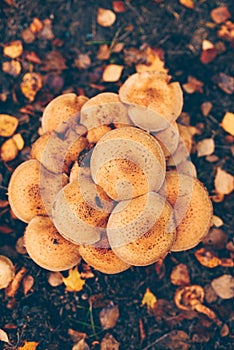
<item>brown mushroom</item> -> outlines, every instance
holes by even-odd
[[[165,158],[168,159],[176,150],[178,146],[179,142],[179,132],[178,128],[177,123],[173,122],[174,123],[168,123],[168,127],[165,129],[156,133],[153,133],[153,136],[156,138],[160,145],[163,151]]]
[[[113,203],[100,187],[96,186],[91,179],[84,174],[84,176],[79,176],[78,180],[68,184],[58,193],[53,206],[53,221],[60,234],[72,242],[78,244],[89,244],[97,242],[100,238],[101,233],[105,231],[106,221],[113,207]]]
[[[169,123],[175,121],[181,112],[183,104],[183,98],[181,89],[179,83],[169,83],[170,78],[167,74],[159,72],[144,72],[131,75],[120,88],[119,93],[120,99],[122,102],[134,106],[130,108],[129,115],[134,124],[146,130],[153,131],[161,130],[167,127],[162,120],[166,119]],[[141,117],[139,113],[133,113],[138,111],[138,106],[145,107],[150,111],[148,116],[140,107]],[[152,110],[155,113],[151,113]]]
[[[13,264],[11,260],[5,256],[1,255],[0,256],[0,289],[2,289],[8,287],[8,286],[13,279],[15,275],[15,269]]]
[[[45,109],[43,114],[41,124],[42,122],[42,127],[43,133],[50,131],[56,130],[62,123],[70,118],[75,115],[77,121],[79,117],[79,112],[82,106],[88,99],[87,97],[83,96],[78,96],[72,92],[67,94],[61,95],[55,98],[49,103]]]
[[[174,153],[167,160],[167,165],[170,166],[175,166],[185,161],[189,158],[192,147],[192,135],[188,127],[185,126],[180,124],[177,124],[179,132],[180,139],[177,147]]]
[[[51,271],[62,271],[71,268],[79,263],[80,261],[79,247],[76,245],[64,239],[58,232],[49,217],[35,216],[29,223],[25,231],[24,237],[25,247],[29,255],[35,263],[44,268]]]
[[[175,240],[176,233],[173,210],[169,203],[165,201],[163,197],[151,191],[145,195],[126,201],[122,201],[116,205],[109,218],[107,226],[107,233],[110,245],[114,253],[122,260],[129,264],[139,266],[143,266],[151,264],[166,256]]]
[[[117,201],[133,198],[153,190],[157,190],[161,187],[165,174],[165,159],[161,148],[158,142],[151,135],[144,131],[134,127],[125,127],[127,128],[114,129],[103,136],[98,142],[94,148],[91,158],[90,165],[91,173],[95,183],[101,186],[108,195],[108,196]]]
[[[205,237],[209,230],[212,219],[212,205],[206,189],[198,179],[184,174],[180,174],[174,171],[171,171],[166,174],[165,184],[160,190],[160,194],[164,196],[169,203],[174,207],[177,226],[177,235],[176,240],[171,249],[171,251],[181,251],[193,248]]]
[[[104,236],[96,244],[90,245],[80,245],[79,250],[81,256],[85,261],[88,264],[97,270],[103,273],[112,274],[119,273],[128,269],[130,265],[126,263],[117,256],[112,250],[109,245],[106,235],[102,235]]]
[[[95,96],[90,99],[82,106],[80,120],[81,124],[85,125],[89,131],[99,126],[113,124],[118,123],[116,124],[130,125],[131,123],[128,114],[126,106],[122,104],[119,98],[118,94],[113,93],[109,92],[104,92],[106,93],[101,93]]]

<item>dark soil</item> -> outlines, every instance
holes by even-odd
[[[21,74],[15,78],[0,70],[0,94],[6,96],[5,101],[0,101],[1,108],[0,112],[14,115],[20,119],[19,131],[25,139],[26,147],[15,160],[7,164],[0,160],[0,189],[1,199],[6,199],[7,187],[12,171],[17,165],[28,157],[28,148],[37,137],[43,107],[54,97],[65,91],[83,92],[90,97],[101,91],[110,91],[117,92],[121,83],[135,71],[136,60],[127,65],[123,51],[112,54],[109,60],[104,61],[98,60],[96,56],[101,43],[124,42],[125,55],[130,46],[139,49],[143,44],[164,49],[166,66],[172,78],[184,84],[189,76],[193,76],[204,83],[203,93],[184,94],[184,112],[189,113],[191,125],[202,125],[202,134],[196,136],[196,141],[208,137],[214,136],[218,160],[214,163],[208,162],[205,157],[197,158],[196,154],[192,155],[192,159],[196,165],[199,178],[212,194],[216,167],[220,166],[230,173],[234,174],[234,168],[231,162],[231,153],[230,140],[224,130],[219,125],[226,111],[234,112],[233,95],[228,94],[217,85],[220,72],[233,77],[234,71],[233,50],[229,42],[220,40],[217,36],[218,25],[211,25],[210,11],[220,5],[220,1],[210,0],[195,0],[195,8],[190,10],[173,0],[164,0],[160,4],[153,0],[126,1],[126,12],[117,14],[117,20],[112,27],[102,28],[96,22],[96,14],[99,7],[112,8],[112,1],[59,0],[37,1],[15,0],[11,6],[6,1],[0,0],[0,51],[2,52],[4,44],[21,38],[22,31],[37,17],[41,20],[50,18],[52,22],[52,30],[57,41],[37,38],[30,44],[24,44],[24,51],[21,62],[23,68]],[[212,269],[202,266],[196,259],[193,252],[199,248],[182,253],[174,253],[165,258],[163,274],[159,274],[154,265],[144,268],[135,267],[121,274],[110,276],[94,271],[95,277],[87,280],[83,290],[77,294],[65,291],[64,284],[53,289],[48,283],[48,272],[35,265],[27,255],[21,255],[16,252],[14,247],[18,237],[22,236],[25,224],[11,218],[9,208],[0,215],[1,224],[13,230],[11,234],[0,233],[0,253],[9,256],[19,269],[23,265],[35,280],[32,290],[25,297],[21,286],[12,305],[12,300],[5,297],[4,290],[0,290],[0,327],[7,332],[13,345],[5,345],[0,342],[0,348],[15,349],[25,341],[39,341],[38,350],[63,350],[72,349],[73,343],[67,331],[71,328],[87,334],[86,341],[92,349],[100,349],[100,342],[108,331],[120,344],[120,350],[161,349],[183,349],[182,345],[170,347],[166,336],[173,330],[182,330],[189,335],[190,349],[220,349],[231,350],[233,346],[233,336],[231,332],[231,323],[233,316],[231,301],[218,298],[214,304],[205,304],[216,312],[219,318],[229,326],[229,334],[224,337],[220,336],[220,327],[200,314],[193,317],[181,316],[181,312],[174,305],[173,298],[176,287],[171,283],[170,274],[175,265],[182,262],[187,265],[191,279],[191,284],[206,286],[215,278],[231,272],[227,267],[217,267]],[[45,77],[43,87],[31,104],[33,108],[31,113],[21,113],[20,108],[30,104],[20,91],[21,76],[32,69]],[[92,295],[98,295],[105,305],[108,300],[119,306],[120,316],[115,327],[107,331],[102,330],[99,319],[100,307],[95,305],[91,310],[89,300]],[[230,241],[233,233],[233,195],[228,195],[219,203],[214,203],[214,213],[222,218],[224,224],[223,228]],[[220,41],[224,42],[226,49],[209,64],[202,64],[200,60],[201,50],[201,41],[206,38],[215,44]],[[148,314],[147,309],[140,304],[147,287],[160,299],[164,299],[167,303],[162,312],[162,317]],[[119,83],[105,83],[100,80],[104,66],[110,62],[124,65],[124,70]],[[42,68],[48,54],[52,50],[60,51],[67,69],[47,71]],[[86,69],[80,69],[75,66],[74,61],[80,53],[89,55],[91,62]],[[212,102],[213,108],[208,117],[204,117],[201,112],[201,104],[205,101]],[[33,63],[24,58],[24,53],[34,51],[40,59],[42,64]],[[234,18],[233,0],[224,1]],[[219,257],[229,257],[227,250],[218,251]],[[145,340],[140,332],[140,322],[145,333]],[[59,77],[59,83],[54,83],[54,76]],[[1,62],[9,60],[1,55]]]

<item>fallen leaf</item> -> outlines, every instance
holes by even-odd
[[[18,125],[18,120],[16,117],[6,114],[0,114],[0,136],[3,137],[9,137],[13,135]]]
[[[168,334],[168,338],[166,342],[166,348],[172,350],[187,350],[192,346],[188,343],[190,343],[190,339],[187,333],[181,330],[173,330]]]
[[[9,343],[9,339],[7,334],[4,330],[0,329],[0,341],[7,343]]]
[[[52,40],[54,39],[54,35],[52,29],[52,21],[49,19],[44,19],[43,22],[43,26],[42,30],[38,33],[38,38],[41,39],[48,40]]]
[[[78,342],[82,339],[86,339],[87,338],[87,334],[82,332],[77,331],[73,329],[69,328],[68,331],[68,333],[74,343]]]
[[[74,345],[73,344],[72,350],[90,350],[90,348],[87,343],[86,343],[84,339],[81,339],[79,342]]]
[[[63,275],[59,272],[50,272],[49,275],[48,279],[48,283],[53,287],[56,287],[62,284],[63,282]]]
[[[123,49],[124,47],[124,43],[122,42],[118,42],[113,46],[112,51],[112,52],[116,53],[120,53]]]
[[[197,147],[196,145],[197,151],[197,156],[200,157],[210,155],[214,152],[215,148],[215,144],[213,138],[209,138],[205,139],[201,140],[203,141],[198,142]]]
[[[27,61],[37,64],[41,64],[42,62],[38,56],[34,51],[29,51],[31,52],[25,52],[23,56]]]
[[[220,6],[212,10],[210,14],[212,19],[215,23],[220,24],[226,21],[226,20],[231,18],[231,15],[227,7],[225,6]]]
[[[205,40],[202,41],[202,49],[203,51],[214,48],[214,44],[210,41],[205,39]]]
[[[220,260],[215,253],[209,250],[204,248],[201,248],[194,253],[194,254],[196,258],[199,262],[202,265],[209,268],[214,268],[220,265]]]
[[[230,299],[234,297],[234,279],[231,275],[225,274],[215,279],[211,282],[211,285],[215,292],[220,298],[225,299]]]
[[[85,69],[89,68],[91,64],[91,60],[88,54],[80,54],[79,53],[78,58],[77,57],[74,61],[75,68],[76,67],[80,69]]]
[[[14,160],[17,156],[19,151],[17,146],[13,138],[11,138],[9,139],[3,143],[0,149],[0,157],[4,162],[8,162]]]
[[[188,82],[182,85],[184,89],[188,94],[192,94],[196,92],[203,93],[203,85],[205,84],[194,77],[192,76],[188,76]]]
[[[231,42],[232,47],[233,46],[234,38],[234,23],[230,22],[232,21],[227,21],[226,23],[222,25],[218,32],[218,37],[227,41]]]
[[[74,292],[78,292],[82,290],[85,283],[85,280],[82,280],[80,276],[80,274],[77,267],[74,268],[69,270],[69,273],[68,277],[63,277],[63,283],[65,284],[66,288],[67,291]]]
[[[21,70],[21,66],[20,62],[19,62],[15,60],[11,60],[10,62],[3,62],[2,64],[2,68],[3,72],[4,72],[14,77],[16,77],[20,74]]]
[[[155,305],[157,301],[157,300],[156,296],[151,292],[149,288],[147,288],[142,300],[142,305],[146,305],[147,307],[148,313],[152,313]]]
[[[153,71],[165,73],[167,74],[169,70],[164,67],[165,63],[163,59],[162,60],[162,55],[161,50],[155,49],[153,49],[149,47],[148,46],[145,50],[146,59],[146,63],[138,63],[136,66],[136,70],[138,73],[148,71]]]
[[[97,23],[101,26],[105,27],[109,27],[113,25],[116,20],[116,16],[114,12],[110,10],[103,8],[99,8],[97,14]]]
[[[102,309],[99,314],[100,322],[104,330],[109,329],[115,327],[116,324],[119,318],[119,310],[118,306],[113,304],[114,303],[110,303],[110,304]]]
[[[42,87],[42,79],[40,74],[36,73],[26,73],[23,77],[22,81],[20,85],[21,90],[24,96],[31,102],[33,102],[37,93]]]
[[[215,47],[213,48],[207,49],[202,51],[200,58],[201,63],[206,64],[212,63],[211,62],[215,59],[217,55],[217,51]]]
[[[173,269],[170,276],[172,284],[176,285],[181,286],[185,285],[190,284],[190,278],[188,269],[186,265],[181,263],[177,265],[173,268]]]
[[[227,75],[224,73],[220,73],[216,78],[217,83],[220,89],[224,91],[226,93],[232,95],[234,91],[234,77]]]
[[[230,174],[218,167],[217,170],[214,182],[216,192],[219,194],[224,195],[230,194],[233,191],[234,187],[234,177]]]
[[[20,133],[16,133],[18,134],[15,134],[12,138],[14,141],[19,151],[23,149],[24,145],[24,140],[21,134]]]
[[[226,112],[221,123],[221,126],[225,131],[233,136],[234,136],[234,113],[228,112]]]
[[[224,249],[228,240],[228,236],[227,235],[223,230],[219,228],[214,227],[212,228],[211,228],[207,235],[203,240],[203,244],[212,248],[216,250],[220,250]]]
[[[187,8],[192,9],[194,9],[194,4],[193,0],[179,0],[180,4]]]
[[[144,329],[144,325],[142,319],[140,319],[139,322],[140,339],[141,340],[140,343],[142,344],[145,338],[146,338],[146,334]]]
[[[225,337],[228,336],[230,331],[229,332],[229,328],[227,324],[224,324],[221,329],[220,331],[220,335],[221,337]]]
[[[23,52],[23,48],[22,41],[18,40],[14,41],[13,41],[8,44],[5,45],[3,51],[4,55],[12,58],[13,59],[14,59],[20,56]]]
[[[219,217],[215,215],[213,215],[212,221],[212,225],[214,225],[216,227],[220,227],[224,224],[222,219]]]
[[[14,298],[20,286],[21,282],[23,278],[27,272],[27,269],[24,267],[22,267],[16,274],[14,278],[10,284],[6,289],[5,291],[5,295],[8,297]]]
[[[108,332],[102,340],[100,346],[100,350],[119,350],[119,342],[110,334]]]
[[[102,60],[108,60],[110,58],[111,52],[109,46],[107,44],[104,44],[100,45],[97,55],[97,59]]]
[[[38,346],[39,342],[28,342],[26,341],[23,346],[18,347],[18,350],[36,350],[37,346]]]
[[[211,102],[203,102],[201,105],[201,110],[204,117],[205,115],[205,117],[209,115],[210,111],[211,111],[213,106]]]
[[[109,64],[104,70],[102,77],[103,81],[106,82],[115,82],[119,80],[121,76],[122,72],[124,68],[124,66],[113,64]]]
[[[63,56],[59,51],[53,50],[54,51],[50,51],[45,57],[43,61],[42,71],[51,71],[62,72],[63,70],[67,68],[65,59]]]
[[[21,34],[21,36],[24,42],[29,44],[32,43],[33,43],[33,42],[36,38],[35,34],[31,32],[33,31],[30,30],[30,28],[26,28]]]
[[[122,1],[113,1],[112,4],[113,10],[117,13],[124,13],[126,10],[126,6],[124,2]]]
[[[42,20],[41,22],[36,16],[31,23],[29,27],[32,33],[39,33],[41,30],[42,32],[43,26]]]
[[[22,283],[24,295],[27,295],[29,291],[31,291],[32,288],[34,284],[34,278],[30,275],[28,275],[23,279]]]

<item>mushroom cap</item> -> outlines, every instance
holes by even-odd
[[[169,77],[167,74],[160,72],[144,72],[140,73],[135,73],[128,78],[120,88],[119,92],[120,100],[124,103],[136,106],[145,107],[154,113],[149,112],[141,114],[142,118],[137,112],[137,108],[128,113],[132,121],[142,128],[151,131],[155,131],[164,129],[164,124],[162,119],[165,119],[169,122],[175,121],[182,111],[183,101],[183,95],[179,83],[175,82],[169,84]],[[151,120],[149,122],[149,115]],[[143,109],[139,109],[140,112]]]
[[[39,215],[47,215],[47,213],[40,194],[40,163],[36,160],[29,160],[23,163],[22,163],[16,168],[11,177],[8,188],[8,197],[11,208],[16,216],[16,217],[25,222],[29,222],[34,216]]]
[[[178,164],[176,168],[178,172],[189,176],[196,177],[197,177],[196,167],[195,166],[191,161],[187,160],[185,160],[185,161]]]
[[[52,271],[62,271],[71,268],[79,263],[81,259],[78,246],[64,239],[58,232],[49,217],[39,216],[35,216],[29,223],[25,230],[24,239],[26,249],[29,255],[35,263],[45,269]]]
[[[154,192],[150,192],[145,195],[126,201],[122,201],[118,203],[110,215],[107,226],[107,234],[111,248],[118,257],[127,263],[132,265],[141,266],[152,264],[165,256],[170,250],[175,240],[176,231],[173,210],[169,203],[162,197]]]
[[[69,181],[70,183],[74,181],[78,181],[79,177],[82,176],[82,177],[84,176],[91,177],[90,168],[88,167],[80,167],[78,163],[78,161],[75,161],[71,169],[69,177]]]
[[[163,151],[164,155],[166,159],[170,157],[176,150],[178,146],[179,142],[179,133],[177,123],[173,122],[172,123],[168,123],[168,127],[165,129],[156,133],[153,133],[153,136],[156,138],[160,145]]]
[[[13,264],[10,259],[5,256],[1,255],[0,256],[0,289],[2,289],[8,287],[8,286],[13,279],[15,274],[15,269]]]
[[[108,274],[112,274],[119,273],[128,269],[130,265],[126,263],[117,256],[112,250],[109,245],[106,235],[96,244],[90,245],[80,245],[79,250],[81,256],[85,261],[88,264],[100,272]]]
[[[153,190],[158,190],[161,186],[164,180],[165,172],[165,159],[161,148],[158,142],[151,135],[144,131],[134,127],[126,127],[112,130],[102,137],[95,146],[91,157],[90,166],[91,173],[95,183],[101,186],[108,195],[108,196],[117,201],[133,198]]]
[[[109,92],[105,92],[97,95],[88,100],[81,108],[80,122],[87,127],[88,130],[103,125],[108,125],[113,123],[117,123],[127,125],[131,124],[128,114],[126,106],[120,101],[118,94],[113,93]]]
[[[96,242],[100,239],[100,235],[105,231],[106,221],[113,207],[113,203],[100,187],[95,185],[91,179],[84,174],[79,177],[78,181],[74,181],[66,185],[57,195],[53,207],[52,215],[53,217],[53,221],[60,234],[70,241],[77,244],[91,244]]]
[[[165,184],[160,190],[160,194],[166,197],[166,200],[174,207],[177,226],[177,233],[176,240],[171,249],[171,251],[181,251],[193,248],[205,237],[209,230],[211,224],[213,212],[212,205],[207,190],[198,179],[184,174],[180,174],[175,171],[171,171],[166,174]]]
[[[175,151],[167,160],[167,165],[170,166],[175,166],[185,161],[189,158],[192,147],[192,135],[188,127],[185,126],[177,123],[178,128],[179,132],[179,142],[177,147]]]
[[[79,112],[82,106],[88,99],[87,97],[83,96],[78,96],[72,92],[67,94],[61,95],[53,99],[46,107],[43,113],[42,119],[41,124],[42,122],[42,129],[44,133],[55,130],[59,127],[60,124],[68,119],[75,114],[77,121],[79,116]]]

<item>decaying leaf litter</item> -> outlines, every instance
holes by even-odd
[[[233,22],[233,8],[230,0],[221,5],[215,1],[164,1],[142,2],[90,2],[88,9],[85,1],[60,2],[55,5],[52,0],[40,9],[32,4],[7,1],[3,3],[0,41],[2,45],[1,70],[1,115],[7,115],[17,119],[17,129],[4,123],[5,134],[1,136],[1,161],[0,165],[1,193],[1,238],[0,253],[7,256],[14,262],[16,275],[11,289],[1,291],[1,340],[5,348],[54,349],[71,349],[74,344],[79,348],[104,349],[110,347],[118,349],[166,349],[198,349],[202,347],[218,349],[231,349],[233,338],[230,325],[233,316],[231,309],[232,285],[231,272],[233,253],[232,233],[233,169],[231,161],[234,153],[233,138]],[[10,175],[17,165],[28,158],[30,145],[38,138],[40,119],[45,105],[54,97],[65,92],[73,92],[91,97],[100,92],[111,91],[116,92],[129,75],[141,69],[168,70],[174,81],[179,81],[183,87],[185,103],[179,122],[193,127],[192,159],[196,166],[198,177],[208,188],[214,207],[214,224],[208,238],[198,247],[184,253],[173,253],[163,261],[146,268],[135,268],[115,276],[107,276],[90,269],[84,262],[79,267],[78,280],[86,280],[82,291],[68,292],[65,282],[72,272],[63,273],[57,277],[60,284],[53,288],[49,282],[49,273],[33,264],[27,256],[19,253],[15,247],[24,230],[24,225],[15,219],[8,205],[6,191]],[[193,303],[193,310],[180,310],[173,301],[177,290],[181,290],[189,301],[194,300],[191,286],[196,286],[205,291],[203,305],[210,310],[207,315],[196,310],[198,304]],[[104,330],[100,319],[100,311],[109,321],[113,328]],[[75,338],[71,338],[71,329],[80,334]],[[144,299],[148,291],[149,299],[150,310]],[[69,287],[76,289],[76,284],[70,279]],[[116,306],[120,313],[116,324],[116,314]],[[104,25],[98,23],[100,12]],[[223,283],[228,287],[223,290]]]

